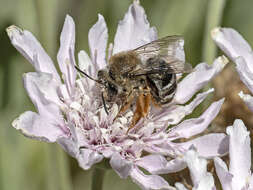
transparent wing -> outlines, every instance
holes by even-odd
[[[169,36],[162,38],[132,50],[136,53],[141,61],[141,63],[140,68],[136,69],[131,72],[132,75],[139,75],[165,72],[172,73],[179,73],[190,72],[192,69],[191,65],[186,63],[185,62],[184,45],[184,41],[182,36]]]

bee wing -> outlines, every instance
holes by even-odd
[[[137,48],[133,50],[138,56],[141,61],[141,63],[140,68],[136,70],[131,72],[132,75],[139,75],[159,73],[163,72],[174,73],[179,73],[190,72],[192,69],[191,65],[185,62],[184,45],[184,41],[182,36],[168,36],[163,38],[162,38]]]

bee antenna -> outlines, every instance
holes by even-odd
[[[106,106],[105,101],[103,94],[102,92],[101,95],[104,108],[105,111],[108,116],[109,114],[109,113]]]
[[[93,78],[87,74],[78,67],[75,65],[76,70],[83,74],[84,75],[88,78],[100,84],[103,84],[104,85],[102,82]]]

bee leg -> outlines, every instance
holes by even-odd
[[[148,113],[150,105],[151,98],[151,94],[149,93],[142,94],[144,93],[140,94],[137,100],[136,105],[136,109],[134,114],[130,125],[127,131],[128,134],[129,130],[133,128],[138,122],[142,117],[146,117],[146,116]]]
[[[157,108],[161,108],[162,107],[161,104],[159,104],[151,95],[151,99],[152,105],[156,107]]]
[[[134,97],[133,93],[132,92],[130,93],[129,94],[124,102],[116,116],[113,121],[114,121],[123,113],[128,109],[133,101]]]

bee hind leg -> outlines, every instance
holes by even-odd
[[[128,134],[129,130],[133,128],[138,122],[142,118],[147,116],[149,110],[151,99],[151,94],[149,93],[144,93],[146,94],[141,93],[138,97],[136,104],[136,109],[134,114],[130,125],[127,131]]]

